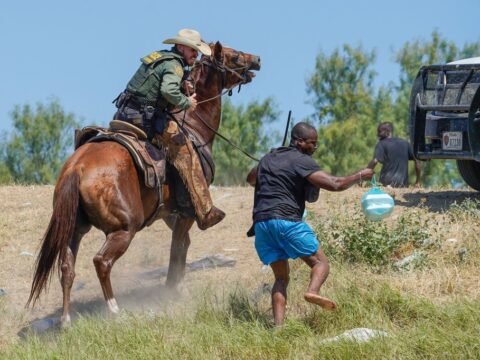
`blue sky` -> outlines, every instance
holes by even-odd
[[[377,50],[377,61],[374,69],[378,72],[377,85],[398,79],[398,68],[393,60],[393,53],[407,41],[429,38],[433,30],[437,30],[445,37],[461,46],[466,42],[480,41],[480,25],[478,19],[480,4],[479,0],[411,0],[391,1],[387,0],[285,1],[171,1],[167,4],[163,1],[142,0],[130,1],[97,0],[67,1],[45,0],[41,1],[2,0],[0,6],[0,130],[11,130],[10,112],[16,104],[46,102],[52,96],[57,97],[66,111],[75,113],[86,124],[106,125],[115,111],[111,101],[124,87],[139,65],[139,58],[154,50],[166,48],[161,41],[175,35],[180,28],[187,27],[197,29],[207,41],[219,40],[226,45],[261,56],[262,69],[252,83],[231,98],[235,104],[244,104],[255,99],[262,100],[269,96],[275,98],[284,119],[291,108],[295,119],[300,119],[312,113],[312,107],[306,103],[305,80],[313,70],[316,56],[320,49],[328,53],[345,43]]]

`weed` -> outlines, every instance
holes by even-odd
[[[459,203],[455,202],[451,205],[447,213],[452,221],[474,221],[480,219],[480,199],[475,199],[467,198]]]
[[[354,213],[348,217],[332,216],[330,221],[319,223],[314,227],[319,239],[321,239],[323,248],[327,256],[337,259],[342,259],[351,262],[365,263],[375,267],[385,266],[391,263],[394,255],[400,247],[408,244],[413,248],[419,248],[429,242],[431,235],[425,221],[415,213],[407,213],[401,216],[392,226],[388,226],[386,222],[373,222],[366,219],[357,208]],[[424,257],[421,264],[424,264],[426,259]]]

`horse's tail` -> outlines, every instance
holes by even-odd
[[[59,180],[55,190],[53,205],[53,212],[49,224],[42,241],[41,249],[36,261],[36,269],[33,280],[30,295],[26,305],[28,307],[33,300],[33,306],[41,294],[46,287],[57,260],[57,268],[60,269],[61,263],[68,249],[69,242],[73,235],[75,227],[79,201],[79,175],[74,171],[64,174]]]

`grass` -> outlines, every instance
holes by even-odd
[[[308,274],[305,267],[297,265],[292,274],[296,279],[292,284],[287,323],[282,329],[275,329],[271,327],[267,293],[259,304],[252,303],[249,298],[249,291],[239,285],[229,294],[210,287],[197,293],[191,304],[173,304],[163,313],[157,315],[124,313],[118,319],[110,320],[93,317],[81,317],[71,329],[39,337],[32,335],[25,340],[6,349],[0,356],[6,359],[219,359],[282,359],[286,358],[317,359],[474,359],[480,357],[480,343],[477,338],[480,331],[480,302],[467,300],[456,301],[448,304],[435,304],[424,298],[403,295],[385,283],[357,278],[351,274],[348,266],[335,264],[335,275],[327,290],[341,306],[336,312],[326,312],[303,302],[301,296]],[[321,344],[321,340],[357,327],[385,330],[390,335],[362,344],[346,341]]]
[[[337,201],[333,195],[321,200],[328,205],[320,217],[309,208],[309,221],[316,230],[331,261],[331,273],[321,293],[334,299],[339,306],[336,312],[327,312],[305,302],[302,296],[309,279],[309,269],[300,261],[292,261],[286,324],[280,329],[273,328],[268,284],[273,281],[270,272],[254,274],[236,283],[217,281],[196,284],[182,300],[165,304],[158,313],[123,313],[115,319],[106,319],[98,315],[81,316],[67,331],[54,331],[41,336],[30,334],[24,339],[0,344],[0,359],[314,359],[480,359],[480,289],[479,285],[480,269],[480,201],[468,198],[443,209],[432,211],[427,197],[425,205],[406,207],[382,223],[372,223],[364,220],[358,207],[350,200]],[[389,335],[364,343],[345,341],[321,343],[326,339],[360,327],[385,331]],[[0,311],[4,328],[13,323],[26,321],[6,312],[0,297]],[[417,263],[405,268],[394,267],[395,262],[414,253],[421,254]]]

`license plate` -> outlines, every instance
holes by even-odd
[[[462,132],[444,132],[442,136],[442,149],[445,150],[462,150],[463,140]]]

